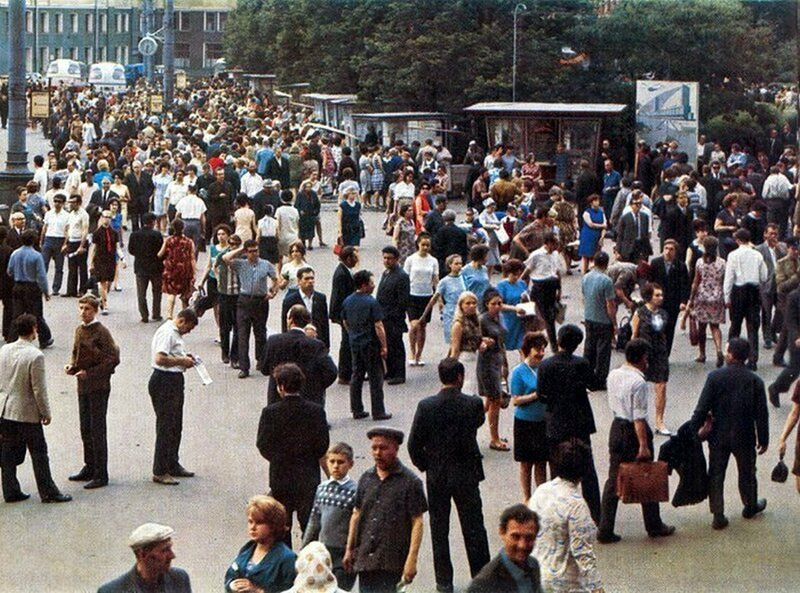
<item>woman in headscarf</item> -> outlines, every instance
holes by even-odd
[[[339,587],[335,576],[332,571],[332,563],[330,554],[324,545],[318,541],[313,541],[303,548],[298,555],[295,567],[297,574],[292,588],[283,593],[345,593]]]

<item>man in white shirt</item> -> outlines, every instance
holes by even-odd
[[[176,206],[176,216],[184,220],[185,223],[184,234],[191,239],[195,244],[195,254],[200,246],[203,230],[206,226],[206,219],[205,215],[207,207],[204,201],[196,195],[196,187],[190,186],[187,194]]]
[[[193,310],[188,308],[181,311],[174,320],[167,320],[154,334],[151,346],[153,371],[149,380],[148,389],[156,417],[156,437],[153,468],[153,482],[164,485],[178,485],[177,477],[192,477],[194,473],[185,469],[179,462],[179,451],[182,433],[182,421],[184,397],[184,373],[186,369],[194,367],[196,362],[195,357],[186,352],[183,336],[192,331],[198,323],[197,315]]]
[[[67,253],[68,263],[68,269],[67,292],[64,296],[74,297],[83,295],[86,290],[88,281],[87,258],[88,247],[87,242],[90,221],[88,213],[81,205],[80,197],[76,195],[71,195],[68,200],[69,213],[65,230],[66,243],[62,247],[62,252]]]
[[[782,174],[777,166],[772,166],[769,170],[769,174],[764,183],[762,189],[762,195],[767,205],[767,218],[768,222],[774,222],[778,224],[780,228],[780,239],[785,238],[786,234],[791,203],[791,194],[792,186],[786,176]]]
[[[724,280],[724,299],[726,307],[730,309],[731,322],[728,338],[740,337],[742,322],[746,320],[747,332],[751,350],[747,366],[753,371],[757,370],[758,352],[758,334],[760,323],[760,287],[768,280],[768,270],[763,256],[752,247],[750,232],[745,229],[738,229],[734,234],[738,248],[728,255]]]
[[[52,291],[54,295],[59,293],[63,278],[64,248],[66,244],[66,229],[70,216],[64,208],[66,197],[62,192],[53,196],[53,209],[45,213],[44,224],[41,232],[40,243],[41,250],[44,261],[46,273],[48,272],[51,259],[55,261],[55,269],[52,287]]]
[[[241,177],[240,191],[246,194],[251,200],[255,194],[262,190],[263,186],[263,177],[256,172],[256,162],[249,162],[247,170]]]
[[[44,194],[49,187],[47,170],[44,166],[45,161],[43,155],[36,155],[33,160],[34,164],[34,173],[33,180],[39,184],[40,190]]]
[[[643,373],[647,370],[650,346],[647,341],[638,338],[630,340],[625,349],[626,363],[610,372],[607,379],[609,406],[614,416],[609,435],[609,475],[604,488],[602,500],[602,513],[597,538],[600,543],[616,543],[622,539],[614,532],[615,517],[619,500],[616,488],[618,470],[621,463],[653,460],[653,434],[648,424],[648,409],[649,389]],[[642,509],[646,531],[650,537],[664,537],[675,533],[675,527],[666,525],[661,521],[659,503],[643,503]]]
[[[559,241],[551,231],[544,234],[542,247],[532,252],[525,263],[525,270],[521,279],[530,278],[530,297],[536,304],[538,314],[545,322],[549,339],[551,346],[555,352],[557,343],[555,328],[555,321],[560,300],[560,275],[561,269],[560,256],[557,251]]]

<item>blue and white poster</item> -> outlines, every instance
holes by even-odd
[[[646,141],[651,147],[657,142],[667,142],[676,141],[679,145],[679,151],[687,153],[690,165],[696,162],[699,115],[698,83],[694,82],[638,80],[636,88],[637,139]]]

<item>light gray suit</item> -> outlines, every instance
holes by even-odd
[[[783,312],[777,307],[776,270],[776,262],[787,255],[787,249],[785,243],[778,243],[775,248],[775,262],[771,257],[766,240],[754,248],[761,254],[766,264],[768,275],[767,279],[760,287],[761,319],[762,332],[766,342],[777,341],[777,335],[783,324]]]

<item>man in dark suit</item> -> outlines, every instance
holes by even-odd
[[[268,404],[278,402],[278,387],[272,376],[275,368],[285,363],[294,363],[302,370],[306,378],[300,393],[301,397],[325,407],[325,390],[336,380],[336,367],[324,343],[317,339],[307,336],[304,329],[311,321],[311,316],[303,304],[296,304],[290,308],[286,315],[288,322],[288,330],[283,333],[271,335],[267,340],[261,369],[261,373],[270,377],[268,388]]]
[[[690,294],[690,287],[688,270],[684,262],[677,257],[678,245],[674,239],[667,239],[664,243],[662,255],[655,258],[651,261],[648,279],[650,283],[657,283],[662,287],[664,295],[663,307],[668,313],[666,332],[667,338],[667,354],[671,353],[675,329],[678,318],[679,312],[684,310]]]
[[[650,216],[642,211],[643,198],[640,190],[633,190],[630,201],[631,211],[621,216],[617,228],[616,249],[625,262],[635,262],[641,257],[647,257],[653,252],[650,243]]]
[[[338,383],[343,384],[349,384],[352,372],[352,364],[348,333],[343,323],[342,312],[342,304],[347,297],[355,291],[353,276],[359,260],[357,247],[351,246],[345,246],[339,254],[340,262],[333,274],[329,315],[331,321],[341,326],[341,337],[338,360]]]
[[[282,188],[290,188],[289,158],[282,154],[281,146],[276,146],[274,155],[267,165],[267,178],[279,181]]]
[[[269,461],[269,484],[272,496],[285,506],[287,515],[287,528],[283,541],[291,547],[291,532],[292,516],[296,511],[301,528],[305,530],[312,508],[317,487],[320,482],[320,460],[325,454],[329,445],[329,430],[324,408],[300,396],[305,379],[300,367],[292,363],[285,363],[274,369],[272,376],[282,399],[263,408],[258,429],[257,446],[262,456]]]
[[[499,531],[503,546],[501,552],[490,561],[470,583],[466,593],[518,593],[523,590],[532,593],[542,593],[539,564],[532,554],[539,527],[538,515],[524,504],[516,504],[504,510],[501,515]],[[510,566],[516,567],[515,574],[508,570]]]
[[[406,379],[406,353],[402,335],[407,332],[406,315],[410,292],[410,281],[408,275],[399,264],[399,252],[395,246],[385,246],[382,251],[385,270],[381,278],[377,291],[376,297],[384,312],[384,325],[388,350],[385,380],[390,385],[403,384]]]
[[[154,190],[154,186],[151,176],[147,173],[142,171],[142,163],[135,159],[132,165],[132,170],[125,178],[125,184],[129,190],[128,217],[130,219],[133,231],[137,230],[143,226],[142,218],[150,209],[150,200]]]
[[[777,163],[784,151],[784,144],[777,129],[775,128],[770,128],[769,137],[765,143],[764,150],[767,154],[770,166]]]
[[[3,307],[2,320],[2,335],[5,341],[9,342],[9,336],[11,331],[12,315],[12,295],[14,282],[12,277],[3,271],[7,270],[9,260],[13,250],[6,242],[6,238],[8,233],[8,228],[4,226],[0,226],[0,301]]]
[[[466,266],[469,251],[467,235],[466,231],[460,227],[455,225],[456,215],[455,211],[448,209],[442,213],[443,225],[433,237],[433,246],[432,250],[439,263],[440,279],[449,274],[449,271],[446,266],[446,260],[448,256],[455,254],[461,255],[462,263]]]
[[[692,221],[692,215],[688,206],[688,194],[681,192],[671,200],[667,201],[664,207],[664,214],[659,227],[659,237],[662,251],[666,240],[673,239],[678,242],[678,248],[677,259],[684,260],[685,256],[685,252],[693,238]]]
[[[327,299],[324,294],[315,290],[315,271],[309,267],[305,267],[298,270],[297,275],[299,290],[290,292],[284,299],[282,304],[281,325],[283,333],[287,331],[287,313],[294,305],[302,305],[309,311],[311,322],[316,329],[317,337],[325,344],[326,348],[330,348],[330,334]]]
[[[208,196],[206,202],[208,209],[206,215],[206,240],[210,241],[213,230],[217,225],[230,222],[232,205],[234,197],[234,190],[232,185],[225,180],[225,170],[220,166],[215,172],[215,181],[208,186]]]
[[[738,482],[740,496],[744,506],[742,514],[744,518],[751,518],[766,509],[766,500],[757,498],[756,461],[756,448],[760,456],[767,451],[769,439],[769,422],[764,384],[760,376],[744,367],[750,352],[750,346],[745,339],[736,337],[730,340],[726,354],[727,366],[713,371],[709,374],[691,420],[694,430],[699,429],[710,413],[713,418],[713,426],[709,439],[709,503],[713,518],[713,529],[724,529],[729,523],[724,514],[724,478],[730,455],[736,459],[739,478]]]
[[[576,200],[579,212],[583,212],[588,205],[588,197],[592,194],[597,192],[600,188],[598,178],[592,170],[589,161],[584,159],[580,161],[580,172],[576,180],[575,187]],[[578,220],[582,220],[581,216]]]
[[[595,381],[594,373],[589,362],[583,357],[575,356],[574,352],[583,340],[583,332],[578,326],[570,324],[561,327],[558,332],[558,350],[556,354],[542,362],[538,369],[538,398],[547,404],[546,420],[546,435],[552,451],[561,443],[577,437],[589,447],[589,457],[581,483],[583,496],[587,503],[592,517],[597,524],[600,520],[601,506],[599,484],[591,451],[591,435],[596,432],[594,417],[587,393],[588,389]]]
[[[778,261],[787,255],[786,245],[779,241],[779,225],[775,223],[768,223],[764,232],[764,241],[754,248],[763,256],[767,267],[768,275],[767,281],[760,287],[762,331],[765,343],[764,347],[768,349],[772,347],[773,342],[777,342],[777,333],[783,322],[780,310],[776,307],[777,301],[776,267]],[[775,314],[773,319],[773,307]]]
[[[161,321],[161,304],[163,261],[158,257],[163,241],[163,237],[160,232],[155,229],[156,216],[149,212],[142,217],[143,227],[133,232],[130,237],[128,247],[129,252],[134,258],[134,271],[136,282],[137,299],[141,322],[146,323],[151,319],[155,321]],[[148,284],[151,285],[153,303],[152,308],[152,315],[149,315],[146,295]]]
[[[472,578],[489,562],[490,557],[482,510],[479,484],[484,478],[481,455],[476,437],[477,430],[484,422],[483,403],[477,396],[463,394],[464,365],[454,358],[445,358],[437,365],[442,388],[437,395],[426,398],[418,404],[409,437],[408,447],[411,460],[419,470],[426,473],[426,479],[437,591],[453,591],[453,569],[450,557],[449,537],[451,500],[455,503],[460,520]]]

